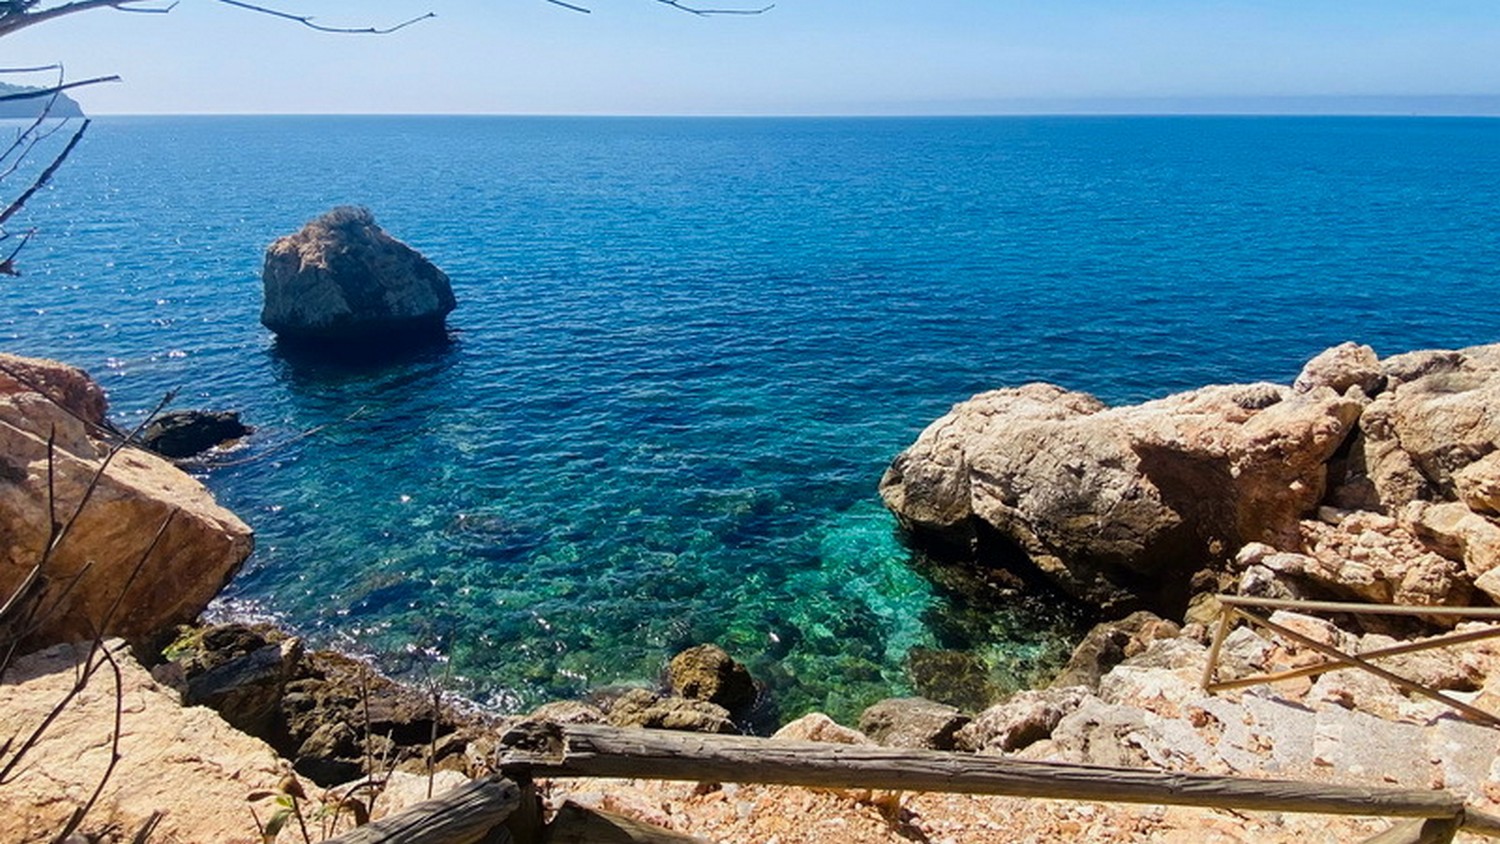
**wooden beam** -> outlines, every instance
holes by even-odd
[[[327,844],[473,844],[482,840],[515,810],[520,800],[520,790],[512,781],[495,778],[484,778],[459,786],[431,800],[416,804],[403,811],[328,840]]]
[[[1358,654],[1359,658],[1367,661],[1433,649],[1470,643],[1500,636],[1500,625],[1458,634],[1451,634],[1424,640],[1403,643],[1399,645]],[[1278,682],[1358,667],[1354,664],[1343,660],[1329,660],[1321,663],[1274,673],[1263,674],[1226,681],[1214,681],[1203,685],[1206,691],[1215,692]],[[1250,614],[1239,613],[1254,623],[1263,623],[1260,619]],[[1217,659],[1217,654],[1211,652],[1210,670]],[[1224,618],[1231,618],[1231,613],[1225,613]]]
[[[1001,757],[852,745],[841,745],[579,725],[534,724],[505,735],[503,763],[539,775],[762,783],[829,788],[862,788],[1001,795],[1042,798],[1368,816],[1458,818],[1464,811],[1462,799],[1447,792],[1346,786],[1279,780],[1261,780],[1024,760]]]
[[[607,812],[588,809],[568,801],[548,826],[542,844],[710,844],[703,839],[684,835]]]
[[[1326,658],[1360,668],[1395,685],[1405,691],[1426,697],[1456,710],[1479,722],[1494,727],[1500,727],[1500,717],[1429,688],[1375,665],[1359,657],[1352,656],[1291,629],[1267,620],[1251,617],[1255,623],[1307,648],[1317,652]]]
[[[1264,609],[1304,612],[1319,612],[1413,616],[1441,616],[1493,620],[1500,620],[1500,607],[1421,606],[1348,602],[1313,601],[1263,598],[1233,595],[1217,595],[1218,599],[1222,604],[1235,607],[1252,607]]]

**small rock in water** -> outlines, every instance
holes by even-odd
[[[141,444],[148,449],[164,456],[177,459],[193,457],[214,447],[243,437],[252,432],[251,428],[243,424],[237,411],[217,412],[187,410],[164,413],[150,422],[143,430],[140,436]]]

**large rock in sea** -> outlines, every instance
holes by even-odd
[[[298,233],[277,239],[267,249],[263,271],[264,301],[261,322],[283,340],[295,343],[328,344],[377,341],[383,344],[401,340],[416,341],[443,338],[445,317],[457,306],[448,277],[421,254],[383,231],[366,208],[338,207],[309,222]]]
[[[1277,547],[1296,546],[1300,516],[1316,508],[1325,491],[1327,464],[1351,432],[1366,398],[1319,385],[1304,385],[1304,391],[1261,383],[1207,387],[1135,406],[1110,409],[1090,395],[1041,383],[984,393],[958,405],[926,429],[891,465],[879,485],[884,501],[914,537],[999,566],[1029,561],[1067,593],[1112,612],[1140,606],[1180,618],[1195,572],[1227,561],[1245,542],[1262,541]]]
[[[218,505],[200,484],[161,457],[127,446],[105,464],[113,434],[106,429],[104,393],[80,370],[56,362],[0,355],[0,596],[11,597],[42,558],[49,536],[48,439],[53,436],[53,511],[61,523],[69,519],[100,470],[104,468],[88,502],[40,572],[43,612],[23,638],[26,646],[91,639],[97,634],[143,639],[197,616],[251,552],[253,534],[236,516]]]

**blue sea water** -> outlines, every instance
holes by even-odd
[[[181,406],[237,408],[259,429],[247,446],[201,472],[211,490],[257,529],[258,549],[223,599],[230,611],[269,613],[318,641],[368,651],[396,671],[432,670],[482,700],[509,710],[611,684],[652,682],[675,648],[719,641],[767,681],[784,718],[816,707],[845,716],[881,696],[925,689],[911,656],[962,653],[999,688],[1021,682],[1064,650],[1078,620],[1049,599],[976,598],[931,571],[900,543],[875,491],[884,464],[953,403],[981,390],[1045,379],[1125,403],[1217,381],[1289,380],[1308,356],[1348,338],[1386,353],[1500,341],[1494,278],[1500,259],[1500,120],[1269,118],[711,119],[292,117],[285,118],[103,118],[22,224],[38,228],[19,279],[0,279],[0,346],[82,364],[104,383],[125,423],[178,386]],[[391,364],[324,364],[283,356],[258,321],[262,248],[328,206],[356,202],[450,273],[459,300],[452,346]]]

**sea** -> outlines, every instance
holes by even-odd
[[[9,228],[37,232],[17,259],[24,276],[0,279],[0,349],[81,364],[108,389],[116,422],[128,428],[172,389],[176,407],[238,410],[256,433],[190,470],[257,531],[257,549],[213,609],[218,616],[275,620],[317,643],[367,655],[396,675],[431,678],[498,711],[659,681],[667,658],[683,647],[715,641],[749,666],[781,720],[817,709],[848,719],[877,698],[907,694],[962,698],[942,680],[962,676],[993,692],[1046,680],[1089,620],[1086,608],[937,563],[907,546],[876,492],[887,463],[951,405],[985,390],[1044,380],[1126,404],[1212,383],[1291,379],[1318,350],[1349,339],[1382,353],[1500,341],[1500,120],[1316,117],[725,118],[372,117],[108,117],[97,120],[53,182]],[[259,322],[263,249],[322,210],[355,203],[447,271],[459,301],[445,348],[330,361],[284,352]]]

